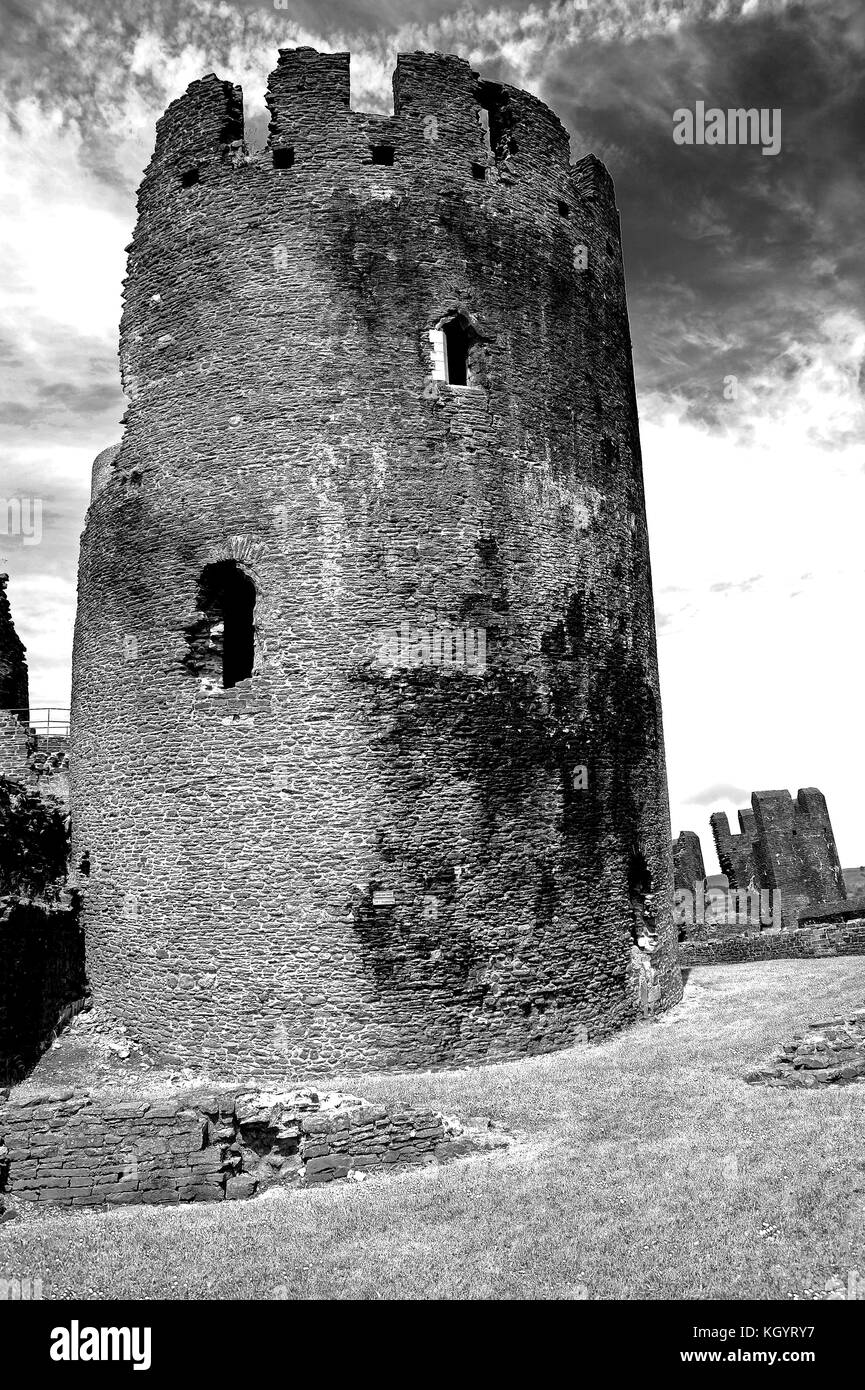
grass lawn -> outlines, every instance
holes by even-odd
[[[0,1277],[42,1277],[45,1298],[529,1298],[652,1299],[801,1298],[822,1290],[827,1277],[865,1268],[865,1084],[808,1093],[744,1085],[740,1073],[806,1023],[865,1002],[865,961],[856,957],[692,969],[682,1004],[669,1015],[600,1045],[472,1071],[340,1079],[327,1088],[351,1090],[372,1100],[428,1102],[449,1114],[489,1116],[517,1135],[510,1148],[427,1168],[291,1194],[275,1190],[250,1202],[76,1213],[31,1210],[0,1228]]]

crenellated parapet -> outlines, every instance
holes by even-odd
[[[738,811],[739,834],[731,833],[727,813],[714,812],[709,818],[721,870],[727,878],[731,888],[746,889],[751,881],[758,885],[762,881],[756,828],[753,811]]]
[[[643,508],[633,379],[618,368],[630,354],[619,222],[611,177],[594,155],[570,164],[568,133],[537,96],[484,79],[461,57],[419,53],[399,55],[394,76],[394,115],[385,117],[351,110],[349,54],[282,49],[266,93],[271,125],[266,149],[251,154],[244,148],[241,90],[212,76],[193,83],[160,119],[155,152],[139,191],[139,217],[129,254],[121,335],[121,363],[130,425],[148,392],[170,390],[185,398],[207,373],[224,379],[227,419],[243,418],[243,398],[258,372],[236,327],[249,312],[259,317],[262,351],[274,353],[284,367],[285,392],[298,400],[308,357],[305,346],[277,332],[286,296],[309,293],[306,271],[324,257],[352,289],[368,332],[394,339],[409,334],[416,350],[400,362],[395,379],[420,392],[431,370],[426,338],[446,312],[462,314],[484,345],[475,380],[506,385],[550,330],[550,314],[559,320],[581,369],[575,388],[567,361],[546,359],[546,390],[576,390],[566,448],[602,476],[612,468],[631,478],[631,507]],[[531,407],[522,421],[529,440],[541,439]],[[508,309],[489,313],[506,280]],[[407,314],[396,324],[392,308],[398,298]]]

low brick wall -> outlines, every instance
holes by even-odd
[[[427,1109],[390,1111],[353,1097],[305,1089],[277,1095],[246,1091],[111,1103],[68,1092],[0,1104],[0,1191],[12,1198],[71,1206],[171,1203],[248,1197],[271,1185],[310,1185],[389,1166],[441,1162],[462,1149],[459,1124]]]
[[[83,934],[74,911],[59,909],[52,910],[33,905],[20,905],[12,908],[9,916],[0,921],[0,1085],[9,1085],[19,1080],[36,1061],[57,1031],[61,1029],[73,1014],[88,1002]]]
[[[774,932],[765,932],[711,940],[682,942],[679,946],[679,965],[684,968],[701,965],[750,962],[770,959],[809,958],[842,955],[865,955],[865,919],[852,922]]]

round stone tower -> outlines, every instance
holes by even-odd
[[[73,810],[76,861],[89,864],[83,904],[90,977],[97,997],[160,1055],[250,1074],[425,1068],[550,1050],[602,1035],[681,996],[672,911],[672,862],[644,497],[618,219],[610,176],[592,155],[571,166],[566,130],[536,97],[480,79],[462,59],[417,53],[398,58],[392,117],[351,111],[348,55],[283,49],[268,94],[269,148],[246,153],[240,89],[208,75],[165,113],[140,191],[121,329],[122,377],[129,404],[121,447],[98,459],[81,557],[73,684]]]

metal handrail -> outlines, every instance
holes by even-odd
[[[48,706],[31,706],[11,709],[5,712],[18,716],[38,738],[48,740],[53,737],[58,738],[69,738],[70,707]]]

